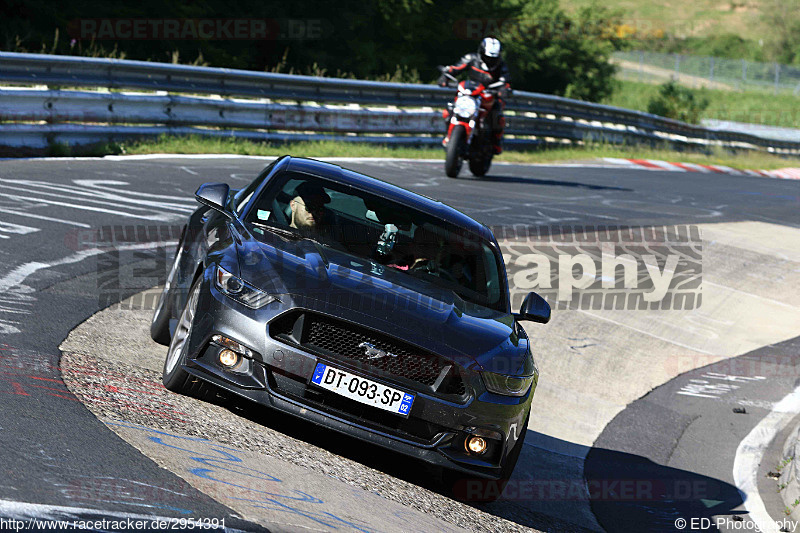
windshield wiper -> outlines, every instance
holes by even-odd
[[[329,260],[323,250],[325,244],[310,236],[304,235],[297,230],[282,228],[266,224],[255,222],[250,222],[255,226],[281,236],[296,240],[305,240],[310,242],[314,245],[324,264],[327,268],[329,264]]]
[[[297,231],[278,227],[266,224],[255,222],[251,222],[252,225],[257,227],[261,229],[264,229],[272,233],[286,237],[296,240],[304,239],[304,236]]]

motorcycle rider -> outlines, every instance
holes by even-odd
[[[444,75],[445,72],[454,76],[459,74],[466,70],[470,79],[485,86],[502,80],[504,84],[498,92],[496,101],[489,113],[488,119],[494,133],[493,149],[495,154],[500,154],[502,150],[503,131],[505,126],[505,119],[502,113],[505,105],[503,99],[510,90],[510,75],[506,64],[501,57],[501,43],[497,38],[487,37],[481,41],[477,53],[470,53],[463,56],[458,64],[444,67],[443,74],[437,82],[442,86],[447,86],[447,79]]]

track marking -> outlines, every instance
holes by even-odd
[[[100,212],[121,216],[125,216],[135,218],[147,220],[160,220],[165,221],[174,220],[174,215],[169,215],[165,214],[161,215],[156,214],[144,215],[139,215],[118,210],[114,210],[97,207],[72,204],[64,202],[49,200],[38,198],[0,193],[0,197],[5,197],[14,200],[23,201],[25,200],[59,206],[68,207],[80,210]]]
[[[777,305],[791,309],[797,312],[798,307],[793,305],[782,302],[769,298],[750,293],[736,289],[723,285],[705,280],[704,279],[704,283],[750,297],[758,299]]]
[[[53,222],[55,222],[85,228],[92,228],[89,224],[55,218],[37,214],[24,212],[6,208],[0,208],[0,212],[3,213],[15,215]]]
[[[198,175],[198,173],[191,170],[185,166],[181,166],[180,169],[192,175]]]
[[[0,187],[24,192],[30,194],[38,194],[63,198],[66,192],[72,194],[74,200],[96,203],[116,207],[144,211],[149,207],[177,210],[184,212],[194,209],[192,205],[143,201],[139,199],[122,197],[119,193],[128,191],[118,191],[114,193],[102,191],[88,191],[66,186],[56,186],[37,183],[11,182],[20,185],[27,185],[28,187],[17,187],[0,183]],[[33,190],[29,187],[36,187],[52,190],[57,192],[48,192],[37,190]],[[9,180],[0,180],[0,182],[9,183]],[[124,204],[136,204],[130,206]]]
[[[622,327],[630,329],[642,334],[658,339],[671,344],[702,353],[706,355],[714,355],[713,353],[702,349],[674,341],[675,340],[670,340],[647,331],[619,322],[609,318],[593,314],[579,308],[577,311],[597,319],[606,321]]]
[[[744,505],[751,517],[757,524],[760,532],[779,533],[775,520],[769,515],[758,491],[758,469],[766,450],[773,440],[792,420],[800,411],[800,386],[774,406],[769,414],[761,420],[741,442],[737,448],[733,469],[733,476],[735,485],[744,495]]]
[[[108,248],[90,248],[92,249],[83,250],[49,263],[38,262],[34,261],[20,265],[0,279],[0,292],[4,292],[15,286],[19,285],[23,282],[31,275],[39,270],[45,269],[57,266],[76,263],[82,261],[87,258],[103,254],[108,252]],[[151,249],[162,247],[177,246],[178,241],[168,241],[163,243],[142,243],[118,246],[116,249],[121,251]]]

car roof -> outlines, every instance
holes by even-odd
[[[476,221],[467,215],[439,201],[367,175],[329,163],[312,159],[291,157],[285,169],[315,175],[352,186],[402,204],[411,205],[415,208],[479,235],[491,241],[495,240],[490,230],[484,225]]]

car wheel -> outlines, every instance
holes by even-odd
[[[164,385],[168,390],[178,393],[196,397],[200,399],[206,399],[211,396],[213,389],[211,385],[202,381],[185,371],[182,367],[186,357],[194,319],[196,314],[202,280],[200,277],[192,286],[186,305],[181,314],[174,334],[170,343],[163,370],[162,381]]]
[[[160,295],[157,306],[154,313],[150,329],[151,338],[156,342],[163,345],[169,345],[171,340],[169,328],[169,324],[172,313],[170,302],[170,291],[174,283],[182,256],[182,239],[181,239],[170,271],[168,275],[163,289]]]
[[[530,413],[522,427],[522,432],[511,451],[501,465],[501,478],[496,480],[475,477],[447,469],[442,474],[442,480],[444,487],[448,489],[453,497],[461,501],[490,503],[499,499],[507,485],[517,463],[523,447]]]

